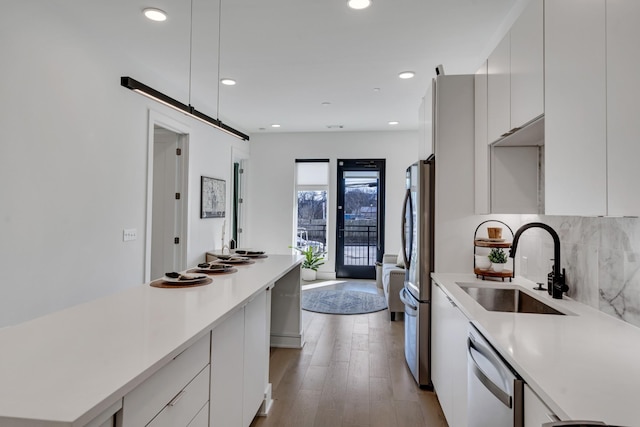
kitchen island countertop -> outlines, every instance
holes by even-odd
[[[176,289],[155,288],[145,284],[16,325],[0,329],[0,426],[83,426],[103,411],[115,404],[125,395],[255,296],[299,265],[302,260],[298,255],[271,255],[267,258],[256,259],[254,264],[237,267],[238,273],[212,276],[214,282],[205,286]]]
[[[638,402],[640,378],[640,328],[634,326],[566,297],[561,300],[553,299],[547,293],[533,290],[535,283],[517,277],[513,284],[478,280],[473,274],[446,274],[432,273],[432,278],[491,343],[501,355],[562,420],[595,420],[614,425],[627,426],[640,426],[640,406]],[[516,284],[568,315],[553,315],[495,312],[487,311],[461,288],[457,283],[473,283],[482,286],[512,287]]]

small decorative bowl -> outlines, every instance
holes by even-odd
[[[486,255],[475,255],[475,263],[476,267],[485,270],[489,269],[491,267],[491,263]]]

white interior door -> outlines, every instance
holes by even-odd
[[[182,249],[185,245],[183,237],[183,212],[186,195],[183,180],[183,157],[183,140],[185,136],[168,129],[155,125],[154,129],[153,152],[153,169],[151,215],[151,257],[150,276],[151,280],[161,277],[168,271],[181,271],[184,267],[184,253]]]

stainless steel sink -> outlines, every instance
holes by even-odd
[[[492,311],[520,313],[550,314],[557,315],[564,315],[564,314],[532,296],[518,289],[482,287],[459,284],[461,288],[483,307],[487,310]]]

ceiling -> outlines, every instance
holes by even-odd
[[[348,8],[345,0],[223,0],[220,8],[217,0],[149,0],[75,1],[71,8],[68,1],[56,1],[59,14],[65,13],[64,19],[83,18],[96,10],[103,18],[89,22],[83,21],[84,31],[103,40],[108,38],[115,49],[130,50],[130,68],[121,72],[135,78],[135,61],[153,62],[153,69],[162,70],[162,79],[147,72],[142,82],[171,95],[171,82],[189,80],[189,100],[198,110],[215,117],[245,133],[343,131],[414,130],[418,128],[418,108],[438,64],[443,64],[446,74],[474,73],[496,43],[512,13],[524,0],[374,0],[370,8],[358,11]],[[169,17],[163,24],[144,20],[140,11],[145,7],[156,7],[168,11]],[[216,87],[220,76],[237,79],[237,85]],[[398,79],[398,73],[406,70],[416,71],[416,77],[409,80]],[[399,125],[389,126],[388,121],[398,121]],[[280,124],[281,128],[273,129],[271,124]],[[221,69],[217,70],[218,55]]]

